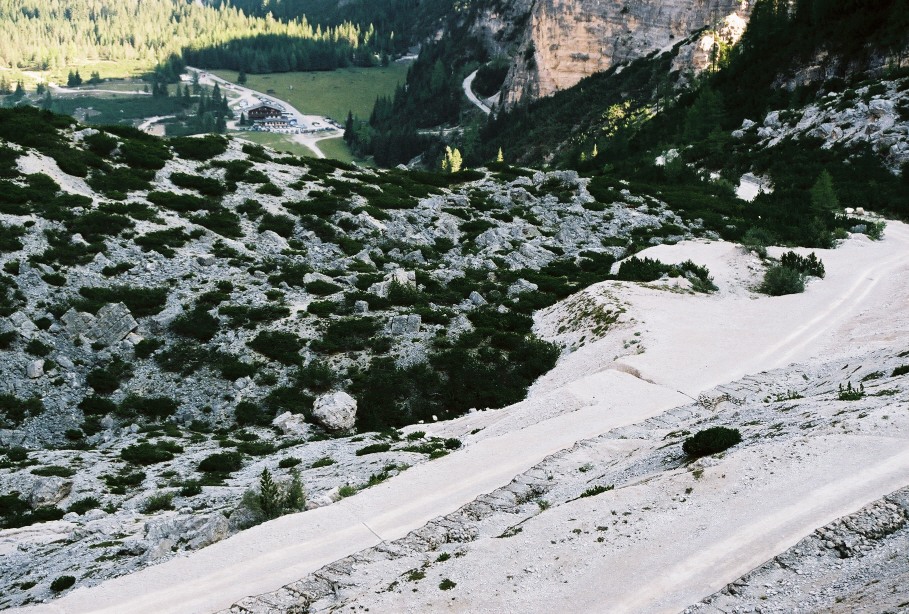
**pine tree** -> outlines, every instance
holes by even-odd
[[[449,146],[446,146],[445,153],[441,166],[443,171],[454,174],[460,171],[462,166],[462,157],[460,152],[457,148],[453,149]]]
[[[243,85],[247,83],[247,76],[245,71],[241,69],[238,73],[237,82],[238,84]]]
[[[839,203],[833,183],[831,175],[824,169],[811,189],[811,200],[813,209],[818,212],[832,211],[838,209]]]
[[[258,500],[264,516],[268,520],[276,518],[280,516],[283,510],[282,499],[279,486],[273,480],[267,468],[263,470],[260,477],[259,492]]]
[[[501,147],[499,147],[496,159],[496,162],[501,163],[505,162],[504,161],[503,151]]]

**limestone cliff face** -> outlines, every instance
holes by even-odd
[[[586,76],[609,69],[614,65],[640,58],[656,50],[667,49],[705,27],[716,34],[707,34],[693,44],[689,52],[683,55],[689,65],[677,68],[703,69],[709,60],[711,43],[720,36],[733,39],[741,35],[751,10],[751,3],[743,0],[537,0],[529,7],[529,16],[523,19],[524,34],[515,37],[518,41],[514,54],[514,63],[504,84],[503,103],[508,105],[550,95],[559,90],[573,86]]]

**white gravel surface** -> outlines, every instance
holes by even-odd
[[[555,369],[535,385],[528,400],[500,411],[478,412],[444,425],[428,425],[431,434],[475,432],[467,447],[437,461],[420,465],[374,488],[330,506],[272,521],[192,554],[89,589],[78,589],[47,605],[23,610],[31,612],[209,612],[228,607],[242,597],[276,589],[333,561],[383,541],[392,540],[503,485],[550,454],[615,428],[635,424],[735,378],[788,364],[864,352],[909,341],[909,227],[891,221],[881,243],[852,238],[835,251],[817,250],[827,269],[827,278],[811,283],[804,294],[785,297],[757,297],[746,288],[759,278],[754,259],[727,243],[688,243],[653,248],[643,253],[667,261],[691,259],[710,268],[721,290],[715,295],[694,295],[667,288],[608,282],[586,292],[617,294],[628,307],[615,331],[563,357]],[[519,537],[478,542],[472,565],[459,567],[458,585],[477,585],[469,594],[434,590],[402,603],[399,596],[372,596],[373,611],[606,611],[614,612],[678,611],[793,544],[808,532],[909,482],[909,452],[903,439],[832,436],[814,439],[801,450],[772,443],[753,446],[706,469],[697,489],[705,492],[696,505],[677,507],[668,492],[678,493],[692,479],[682,470],[659,483],[619,489],[613,498],[594,497],[564,504],[526,523]],[[630,510],[635,522],[649,506],[634,538],[613,551],[598,542],[561,547],[543,574],[511,574],[505,572],[540,555],[538,548],[570,533],[572,527],[595,528],[598,518],[620,508]],[[773,479],[730,484],[744,469],[774,460]],[[541,329],[559,318],[558,306],[537,318]],[[626,372],[634,367],[643,379]]]

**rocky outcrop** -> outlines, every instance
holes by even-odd
[[[503,104],[507,106],[549,95],[572,86],[588,76],[645,56],[655,51],[668,49],[699,30],[706,29],[703,37],[698,37],[681,56],[677,69],[699,71],[708,66],[713,48],[719,40],[737,40],[743,31],[751,9],[751,2],[736,0],[622,0],[597,1],[591,0],[542,0],[531,7],[525,31],[503,89]]]

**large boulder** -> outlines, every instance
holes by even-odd
[[[313,417],[321,423],[326,429],[337,431],[350,430],[355,426],[357,403],[355,399],[345,392],[340,391],[322,395],[316,399],[313,411]]]
[[[33,508],[43,507],[55,505],[64,499],[71,493],[73,482],[60,477],[43,477],[35,480],[29,493],[28,498],[29,505]]]

